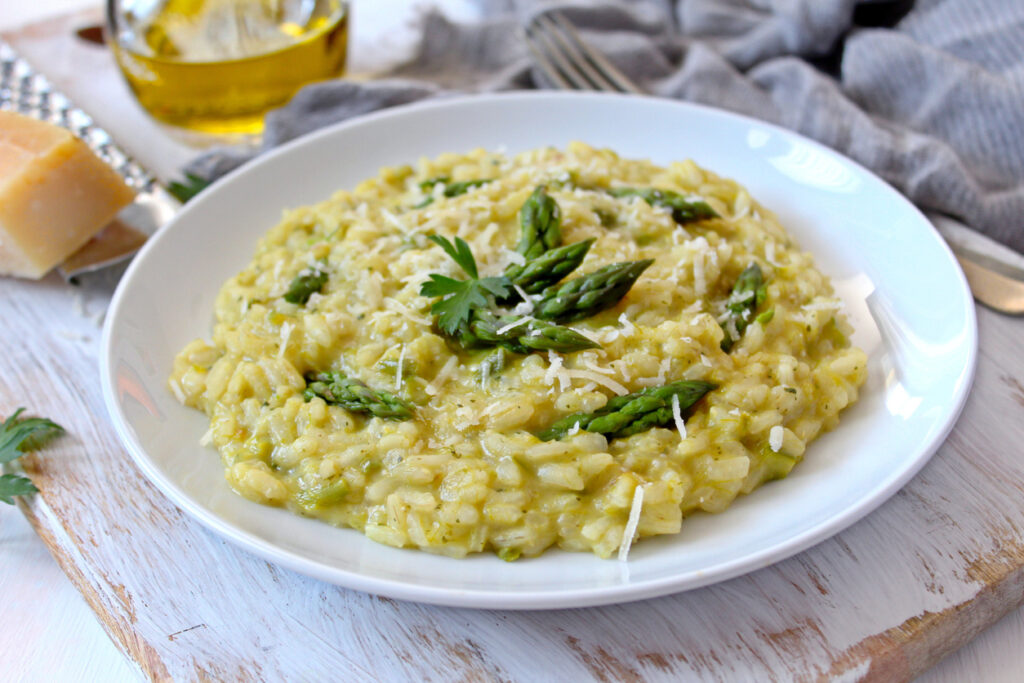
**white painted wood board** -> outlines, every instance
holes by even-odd
[[[105,308],[114,280],[109,276],[78,291],[52,277],[40,283],[0,280],[0,318],[8,324],[0,352],[0,415],[21,405],[65,423],[70,435],[25,464],[42,493],[23,505],[27,516],[116,642],[152,679],[311,680],[325,678],[535,680],[655,680],[788,679],[909,680],[1024,600],[1024,506],[1020,505],[1024,481],[1024,321],[978,312],[982,350],[975,390],[952,436],[922,473],[878,511],[840,535],[790,560],[723,584],[675,596],[615,607],[530,613],[446,609],[379,599],[310,580],[238,551],[189,520],[145,482],[115,438],[100,400],[97,361],[99,313]]]

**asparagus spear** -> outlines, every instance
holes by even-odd
[[[480,363],[479,369],[481,377],[494,378],[498,377],[503,371],[508,364],[510,359],[510,352],[503,347],[498,347],[488,354]]]
[[[680,225],[700,220],[717,217],[716,213],[706,202],[689,200],[675,191],[650,188],[614,188],[607,191],[613,197],[640,197],[650,205],[668,208],[671,212],[673,219]]]
[[[492,181],[489,179],[475,179],[473,180],[454,182],[446,182],[444,191],[443,192],[444,196],[449,198],[459,196],[466,193],[470,190],[480,187]]]
[[[565,353],[592,348],[600,348],[598,344],[570,328],[529,317],[512,315],[498,317],[488,310],[476,310],[469,324],[458,335],[459,342],[467,348],[499,346],[515,353],[525,354],[534,351],[543,351],[552,350]]]
[[[451,182],[449,178],[447,176],[429,179],[424,181],[419,184],[420,189],[426,192],[432,189],[436,184],[444,184],[443,196],[450,198],[462,195],[493,180],[491,179],[477,179],[465,181]],[[413,208],[422,208],[434,202],[434,196],[428,196]]]
[[[644,271],[653,263],[653,258],[640,261],[612,264],[601,268],[589,274],[546,289],[541,300],[537,302],[533,315],[537,318],[562,322],[569,322],[586,318],[615,305],[621,300]]]
[[[320,484],[312,488],[297,491],[294,497],[297,503],[303,508],[312,509],[320,508],[342,502],[350,491],[350,487],[345,479],[337,479],[333,482]]]
[[[602,408],[592,413],[577,413],[558,420],[549,428],[537,436],[542,440],[547,441],[561,438],[578,425],[580,430],[605,434],[609,438],[625,437],[654,427],[667,425],[673,421],[673,398],[678,397],[680,411],[690,408],[717,385],[695,380],[674,382],[660,387],[651,387],[628,395],[614,397]]]
[[[299,305],[305,305],[313,293],[319,292],[327,281],[329,276],[327,272],[318,267],[311,267],[299,273],[291,282],[288,289],[283,297],[287,302]]]
[[[522,206],[519,213],[521,236],[515,249],[528,260],[535,259],[548,250],[558,247],[561,243],[560,210],[557,204],[546,192],[543,186],[538,186]]]
[[[309,373],[306,377],[307,386],[303,395],[308,402],[318,395],[329,404],[338,405],[352,412],[367,413],[376,417],[398,420],[410,419],[413,415],[413,410],[410,404],[390,393],[369,388],[362,382],[348,378],[338,372]]]
[[[721,349],[727,353],[731,350],[732,346],[742,337],[743,333],[753,318],[753,314],[766,298],[766,288],[762,272],[757,263],[751,263],[740,275],[735,282],[731,293],[726,303],[727,317],[720,323],[725,334],[720,344]]]
[[[511,264],[506,268],[505,275],[513,284],[530,294],[538,293],[558,282],[577,268],[582,262],[595,240],[595,238],[582,241],[549,250],[521,265]],[[519,299],[517,293],[506,301],[500,302],[506,305]]]

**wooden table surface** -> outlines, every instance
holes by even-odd
[[[114,282],[112,275],[75,290],[52,276],[40,284],[0,279],[0,317],[9,323],[0,360],[0,416],[27,400],[32,411],[56,417],[70,432],[42,456],[26,459],[29,473],[43,491],[22,508],[86,601],[73,592],[23,524],[6,509],[0,517],[0,594],[9,597],[3,634],[0,659],[14,680],[125,679],[144,673],[153,678],[317,678],[341,672],[388,679],[721,679],[738,678],[907,680],[938,661],[1024,600],[1024,505],[1024,358],[1020,352],[1024,322],[979,310],[981,354],[976,387],[956,429],[932,462],[889,503],[847,531],[796,557],[750,575],[690,593],[624,606],[540,613],[459,610],[398,603],[328,586],[269,565],[226,544],[185,517],[143,480],[115,439],[101,403],[97,379],[98,322]],[[1024,622],[1019,613],[924,677],[933,681],[1019,679]],[[90,93],[117,91],[107,73],[71,96],[85,106]],[[99,635],[99,624],[136,664],[127,665]],[[86,604],[101,618],[90,622]]]

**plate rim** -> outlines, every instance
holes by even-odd
[[[810,146],[878,181],[895,200],[907,206],[930,230],[959,279],[959,288],[967,307],[966,363],[955,380],[952,408],[929,440],[918,446],[910,465],[882,479],[868,495],[829,519],[764,550],[715,565],[713,571],[694,570],[638,583],[619,583],[608,586],[563,590],[501,593],[493,589],[442,588],[377,577],[328,565],[288,550],[235,526],[199,505],[173,481],[161,473],[133,432],[116,396],[113,372],[113,331],[123,313],[122,302],[137,271],[142,270],[150,253],[160,248],[176,226],[210,198],[201,193],[146,242],[122,276],[109,305],[100,343],[100,375],[103,401],[119,439],[146,478],[177,507],[221,538],[270,562],[325,582],[377,595],[429,604],[486,609],[544,610],[624,603],[706,587],[783,561],[845,530],[884,504],[926,465],[953,429],[963,411],[974,380],[978,358],[977,312],[965,277],[949,247],[923,213],[910,200],[875,173],[841,153],[799,133],[756,118],[705,105],[650,96],[556,91],[516,91],[455,96],[409,103],[350,118],[296,138],[231,171],[219,180],[227,181],[320,140],[372,122],[408,115],[412,111],[477,105],[516,99],[635,100],[707,114],[762,128]]]

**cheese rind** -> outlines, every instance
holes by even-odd
[[[14,113],[0,111],[0,273],[38,279],[84,244],[104,227],[122,208],[133,200],[134,194],[115,171],[94,155],[83,142],[64,129]]]

